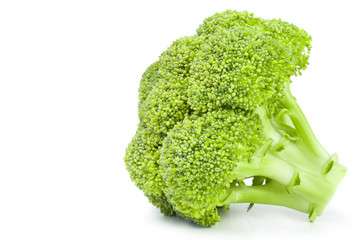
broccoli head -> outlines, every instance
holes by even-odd
[[[229,10],[209,17],[200,25],[195,35],[178,39],[146,70],[142,77],[139,89],[139,124],[137,132],[126,151],[125,162],[131,178],[155,206],[167,215],[178,215],[188,220],[204,226],[211,226],[220,220],[218,213],[219,208],[227,209],[231,203],[249,203],[251,208],[255,203],[277,205],[291,208],[309,214],[310,221],[321,215],[345,174],[346,168],[338,163],[337,154],[330,155],[317,140],[304,115],[290,91],[291,77],[299,75],[308,65],[311,37],[303,30],[289,23],[278,20],[265,20],[248,13]],[[250,186],[245,184],[245,179],[254,178]]]

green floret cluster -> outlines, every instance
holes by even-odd
[[[222,207],[226,209],[233,203],[267,204],[280,205],[308,213],[311,221],[320,216],[347,170],[337,160],[337,156],[328,154],[315,137],[304,115],[290,91],[291,77],[299,75],[308,65],[311,37],[304,31],[289,23],[274,19],[268,20],[255,17],[247,12],[227,11],[208,17],[199,27],[196,35],[181,38],[175,41],[143,74],[139,89],[139,126],[137,132],[126,151],[125,162],[131,178],[157,208],[166,215],[178,215],[188,220],[204,226],[211,226],[220,220],[218,209]],[[244,179],[253,178],[252,186],[246,186]]]
[[[139,188],[143,191],[150,201],[152,203],[160,209],[163,214],[168,215],[174,215],[175,213],[171,205],[169,205],[166,197],[163,192],[164,183],[162,177],[158,174],[159,170],[159,161],[160,153],[159,149],[163,140],[164,136],[158,134],[140,125],[127,150],[127,154],[126,158],[127,164],[127,168],[130,174],[131,178]]]
[[[260,129],[260,122],[254,116],[250,116],[241,109],[220,109],[216,111],[211,111],[201,115],[194,115],[187,117],[170,131],[164,141],[160,159],[160,172],[165,183],[164,193],[168,198],[172,206],[176,206],[180,216],[193,221],[202,225],[214,224],[219,218],[214,203],[217,198],[226,194],[226,190],[234,180],[236,176],[233,171],[240,160],[250,159],[253,154],[258,147],[262,137]]]

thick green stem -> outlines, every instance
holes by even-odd
[[[265,204],[282,206],[297,210],[305,213],[309,213],[312,207],[311,207],[309,202],[301,197],[296,193],[291,194],[285,190],[285,186],[274,181],[272,181],[265,185],[249,186],[234,186],[229,189],[230,194],[228,196],[221,204],[228,205],[234,203],[250,203]]]
[[[297,132],[299,137],[312,153],[319,157],[324,158],[328,157],[329,155],[327,152],[319,142],[316,137],[311,128],[304,114],[293,96],[290,91],[289,85],[290,84],[286,83],[284,91],[285,95],[283,102],[284,105],[289,112],[289,116]]]
[[[237,177],[238,181],[249,177],[260,176],[273,180],[263,186],[256,186],[246,187],[242,185],[229,187],[227,196],[221,204],[226,205],[230,203],[242,203],[246,202],[277,205],[284,206],[310,214],[310,219],[313,220],[316,216],[320,216],[329,201],[336,190],[346,171],[344,167],[336,162],[334,162],[330,169],[315,171],[311,169],[303,170],[308,166],[308,162],[301,168],[290,163],[296,156],[286,148],[283,153],[283,158],[276,153],[269,150],[259,161],[255,160],[250,162],[240,162],[234,171]],[[283,159],[288,153],[290,159]]]
[[[234,185],[227,190],[228,192],[227,196],[220,205],[228,205],[232,203],[250,203],[269,204],[283,206],[297,210],[305,213],[309,213],[309,218],[312,222],[316,217],[321,215],[338,186],[344,175],[346,170],[342,165],[335,163],[331,170],[326,175],[321,172],[318,174],[307,172],[292,166],[278,157],[269,154],[264,157],[258,167],[251,163],[245,163],[239,164],[235,171],[239,180],[253,176],[261,176],[272,180],[264,185],[250,186],[246,186],[243,184]]]
[[[347,169],[338,163],[336,155],[329,155],[318,141],[315,136],[306,118],[290,92],[288,84],[285,89],[285,97],[282,103],[284,107],[277,115],[288,115],[289,119],[282,122],[268,114],[267,110],[261,107],[256,110],[262,122],[263,130],[266,141],[264,145],[256,152],[250,162],[240,161],[234,171],[238,183],[248,177],[261,176],[272,180],[264,185],[250,186],[248,187],[243,184],[235,184],[227,190],[227,197],[222,201],[221,205],[227,205],[231,203],[256,203],[278,205],[288,207],[302,212],[309,213],[309,219],[312,221],[321,214],[336,190]]]

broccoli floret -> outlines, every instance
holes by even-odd
[[[220,207],[227,209],[231,203],[250,203],[250,209],[255,203],[285,206],[309,214],[310,222],[321,214],[336,190],[346,171],[345,167],[338,163],[337,154],[330,155],[317,140],[290,90],[291,77],[299,75],[308,65],[311,37],[303,30],[280,20],[264,20],[246,12],[226,11],[207,18],[199,27],[196,35],[177,39],[143,75],[139,90],[139,123],[138,131],[127,149],[125,160],[131,178],[155,206],[167,215],[177,215],[204,226],[211,226],[221,220],[217,212]],[[244,179],[253,178],[252,186],[246,186]]]
[[[136,133],[127,149],[125,159],[128,172],[129,171],[131,178],[139,189],[141,189],[151,202],[160,209],[163,214],[168,215],[174,215],[175,213],[172,206],[168,203],[167,199],[162,190],[164,186],[162,177],[159,173],[159,167],[158,163],[160,154],[160,150],[164,136],[153,132],[140,124]]]
[[[165,183],[164,192],[172,206],[174,206],[179,215],[202,225],[211,225],[220,220],[215,206],[220,206],[217,199],[221,196],[225,196],[230,185],[237,177],[234,171],[237,166],[239,161],[250,161],[254,153],[260,146],[263,137],[260,129],[261,123],[257,115],[249,116],[248,112],[239,109],[220,109],[208,112],[202,115],[193,115],[179,123],[170,131],[164,141],[159,160],[161,174]]]

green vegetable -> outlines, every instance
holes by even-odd
[[[177,215],[204,226],[211,226],[220,220],[218,213],[219,208],[227,209],[231,203],[250,203],[250,209],[255,203],[285,206],[308,214],[311,221],[320,216],[346,172],[346,168],[339,164],[336,154],[330,155],[318,142],[298,104],[290,91],[291,76],[299,75],[308,63],[311,38],[306,32],[289,23],[278,20],[264,20],[246,12],[226,11],[207,18],[199,27],[196,35],[177,39],[143,74],[139,90],[139,126],[136,134],[126,150],[125,162],[131,178],[155,206],[167,215]],[[246,186],[244,179],[253,178],[252,186]]]

